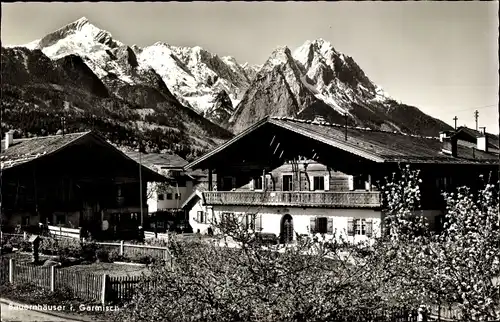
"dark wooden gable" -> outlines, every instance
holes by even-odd
[[[139,181],[139,164],[114,147],[99,136],[92,133],[87,133],[61,146],[57,149],[33,159],[10,168],[4,174],[7,178],[11,176],[23,176],[37,171],[37,175],[48,176],[57,176],[61,174],[77,179],[93,181],[103,179],[107,181],[112,180]],[[164,181],[164,177],[142,165],[142,179],[145,181]]]
[[[349,173],[363,169],[367,170],[376,165],[375,158],[368,159],[328,145],[316,139],[289,130],[271,123],[266,123],[259,126],[246,135],[240,136],[230,144],[199,162],[195,162],[195,167],[215,170],[216,173],[235,174],[246,172],[250,175],[260,175],[264,171],[270,171],[282,165],[287,161],[297,160],[301,157],[314,160],[342,172]]]

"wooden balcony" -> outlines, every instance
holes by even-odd
[[[381,197],[380,192],[358,191],[339,192],[327,191],[296,191],[292,192],[286,191],[268,191],[264,192],[254,191],[207,191],[202,193],[205,205],[232,205],[236,206],[240,205],[249,206],[253,205],[266,206],[311,207],[338,208],[377,208],[381,206]]]

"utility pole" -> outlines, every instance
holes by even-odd
[[[453,119],[454,121],[454,127],[456,131],[457,129],[457,121],[458,119],[456,115]]]
[[[348,135],[348,131],[347,133],[348,127],[348,114],[346,113],[344,114],[345,122],[345,139],[347,142]]]
[[[62,134],[64,137],[65,133],[65,125],[66,123],[65,118],[63,115],[61,118]]]
[[[478,131],[478,118],[479,114],[478,110],[475,110],[474,115],[475,121],[476,131]]]
[[[144,230],[143,223],[144,219],[143,208],[143,198],[142,175],[142,161],[141,152],[142,154],[141,147],[141,143],[139,140],[139,172],[140,190],[140,203],[141,221],[141,226]]]

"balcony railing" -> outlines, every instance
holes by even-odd
[[[338,192],[328,191],[324,192],[310,191],[291,192],[277,191],[268,191],[264,192],[252,191],[208,191],[203,193],[205,205],[248,205],[281,206],[313,207],[356,208],[377,208],[381,206],[381,199],[380,192],[358,191]]]

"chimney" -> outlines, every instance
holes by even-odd
[[[477,137],[477,149],[483,151],[488,152],[488,136],[487,138],[485,127],[480,127],[481,131],[480,130],[480,135],[481,136]]]
[[[454,134],[447,131],[445,132],[440,132],[441,149],[443,153],[449,154],[454,157],[457,157],[457,138]]]
[[[440,131],[439,134],[440,142],[443,142],[443,139],[446,138],[450,138],[453,132],[454,131]]]
[[[319,115],[315,115],[314,121],[312,122],[325,122],[325,120],[323,116]]]
[[[11,130],[7,132],[6,131],[5,140],[5,146],[4,148],[5,150],[9,148],[13,143],[13,136],[14,132]]]

